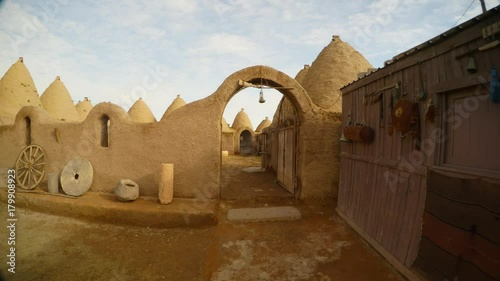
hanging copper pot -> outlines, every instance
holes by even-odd
[[[373,129],[367,125],[361,124],[356,123],[345,127],[343,131],[344,135],[345,138],[351,141],[356,142],[361,142],[368,143],[372,141],[373,141],[374,137],[375,134]]]

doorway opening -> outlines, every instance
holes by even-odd
[[[239,138],[240,155],[250,155],[255,154],[255,147],[253,138],[252,133],[248,130],[244,130],[240,133]]]
[[[285,120],[285,113],[279,113],[284,110],[284,104],[291,107],[291,114],[296,118],[292,103],[285,101],[285,96],[278,91],[269,89],[265,91],[265,103],[259,103],[260,91],[256,89],[244,89],[236,94],[229,102],[226,107],[221,124],[222,128],[221,145],[222,162],[221,177],[221,199],[237,199],[244,200],[262,198],[294,198],[295,191],[294,182],[296,162],[295,156],[296,135],[292,135],[297,132],[290,129],[290,133],[283,133],[284,142],[279,143],[279,136],[281,119]],[[289,169],[286,170],[278,167],[279,164]],[[287,143],[293,147],[283,148]],[[289,184],[291,188],[286,188],[283,184]],[[230,125],[226,120],[234,120]],[[253,124],[259,124],[254,130]],[[282,159],[279,163],[273,159]]]

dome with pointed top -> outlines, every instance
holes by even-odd
[[[243,108],[241,110],[236,116],[232,124],[231,128],[237,130],[241,129],[239,128],[247,127],[252,129],[253,131],[253,127],[249,118]]]
[[[23,62],[23,58],[21,56],[18,61],[11,66],[0,80],[0,119],[2,124],[13,124],[16,115],[23,106],[35,106],[42,107],[42,104],[33,80],[28,70]]]
[[[332,41],[323,49],[315,60],[311,65],[306,75],[301,83],[313,102],[320,107],[334,111],[340,112],[342,107],[340,88],[356,79],[358,73],[365,71],[372,66],[362,55],[347,43],[342,41],[338,36],[333,36]]]
[[[300,70],[297,74],[295,78],[296,81],[300,84],[302,85],[304,79],[307,74],[308,71],[311,65],[305,64],[303,69]]]
[[[271,120],[268,119],[268,117],[265,117],[265,118],[257,127],[255,131],[257,133],[261,133],[263,130],[264,129],[270,126],[271,124]]]
[[[92,103],[91,102],[88,98],[89,97],[85,97],[83,101],[79,101],[75,106],[78,113],[80,117],[80,121],[84,121],[89,113],[93,107]]]
[[[43,93],[40,98],[43,106],[51,118],[62,121],[76,122],[80,121],[80,117],[74,105],[70,95],[67,89],[62,81],[58,75],[56,78]]]
[[[186,103],[180,96],[181,95],[177,95],[177,96],[171,104],[167,109],[164,114],[162,118],[162,119],[169,115],[171,113],[175,110],[187,104]]]
[[[222,117],[221,122],[222,133],[223,132],[233,132],[233,131],[229,126],[227,122],[224,117]]]
[[[132,106],[129,110],[128,113],[130,117],[134,122],[141,123],[150,123],[155,122],[157,121],[155,117],[150,109],[147,105],[142,99],[143,98],[139,98]]]

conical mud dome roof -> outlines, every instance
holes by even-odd
[[[171,104],[167,109],[164,114],[162,118],[162,119],[169,115],[171,113],[175,110],[187,104],[186,103],[180,96],[181,95],[177,95],[177,96]]]
[[[304,79],[307,74],[310,67],[310,65],[306,64],[305,64],[303,69],[300,70],[297,74],[295,78],[295,80],[301,84],[302,85]]]
[[[224,117],[223,117],[221,121],[222,131],[223,132],[233,132],[229,126],[227,122]]]
[[[36,87],[30,74],[23,62],[22,56],[17,62],[12,65],[0,80],[0,124],[9,124],[13,123],[16,115],[23,106],[37,106],[42,107],[42,105]]]
[[[311,65],[306,75],[301,83],[313,102],[317,105],[323,108],[339,112],[341,111],[341,95],[340,88],[356,79],[358,73],[363,72],[372,67],[370,63],[358,52],[347,43],[343,42],[338,36],[334,36],[329,45],[325,47]]]
[[[276,110],[271,124],[270,125],[275,128],[278,124],[278,117],[280,113],[281,110],[282,112],[282,116],[285,120],[286,119],[294,120],[295,112],[293,108],[293,105],[289,99],[284,96],[283,96]],[[302,85],[304,79],[309,71],[310,65],[306,64],[305,64],[303,69],[300,70],[295,77],[295,80],[301,84]],[[257,130],[256,128],[256,132],[262,132]]]
[[[75,107],[80,117],[80,121],[84,121],[89,113],[93,107],[93,106],[91,102],[88,98],[89,97],[85,97],[83,101],[78,102]]]
[[[268,117],[265,117],[265,118],[258,126],[255,131],[255,132],[260,133],[262,132],[262,130],[270,126],[271,124],[271,120],[268,119]]]
[[[62,81],[58,75],[56,78],[43,93],[40,98],[43,106],[46,110],[50,117],[56,120],[67,121],[72,122],[76,122],[80,121],[80,117],[77,111],[70,95],[67,89]]]
[[[149,123],[156,122],[156,119],[152,112],[145,102],[140,97],[133,105],[129,110],[128,113],[130,117],[134,122],[143,123]]]
[[[249,118],[243,108],[242,108],[240,112],[236,115],[232,125],[231,128],[238,130],[243,127],[248,127],[252,129],[253,131],[253,127]]]

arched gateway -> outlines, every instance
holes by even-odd
[[[225,108],[232,97],[244,88],[241,82],[247,82],[256,85],[265,85],[274,87],[291,101],[295,108],[298,121],[297,127],[312,114],[312,107],[314,106],[306,92],[298,82],[284,73],[270,67],[258,65],[246,68],[234,73],[227,78],[212,96],[220,101],[222,106],[219,112],[220,120]],[[274,150],[270,153],[276,161],[274,167],[277,178],[282,185],[290,192],[299,198],[300,194],[300,184],[296,179],[301,177],[301,170],[299,165],[300,157],[296,153],[296,147],[303,144],[300,130],[287,128],[273,133],[274,137],[269,138],[275,143],[268,148]]]

